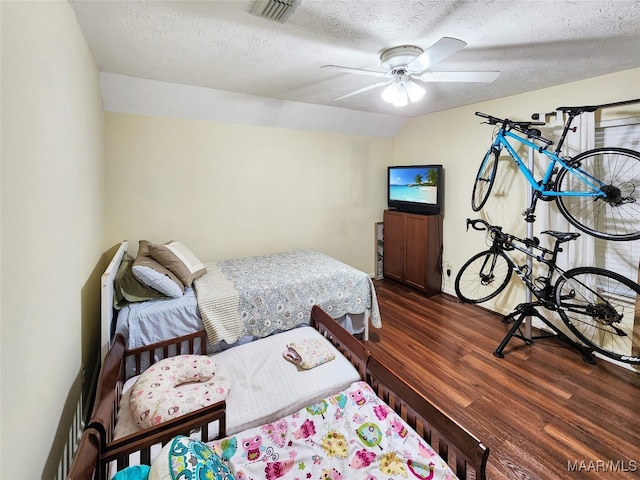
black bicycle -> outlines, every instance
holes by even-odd
[[[505,290],[514,271],[535,297],[536,301],[519,305],[515,312],[504,318],[508,320],[520,316],[503,342],[494,354],[499,357],[503,356],[502,351],[511,337],[515,336],[524,317],[533,315],[541,319],[558,335],[569,339],[556,325],[537,312],[536,307],[542,307],[557,312],[564,324],[587,349],[579,348],[587,360],[593,351],[618,361],[633,364],[640,363],[640,339],[634,339],[633,335],[636,300],[640,294],[640,285],[617,273],[596,267],[578,267],[565,271],[556,265],[557,256],[562,251],[561,244],[577,239],[581,234],[552,231],[541,232],[554,238],[554,245],[552,249],[543,248],[537,238],[525,239],[503,232],[501,227],[491,225],[483,219],[467,220],[467,230],[470,226],[476,230],[487,231],[491,242],[489,249],[475,255],[461,267],[455,281],[455,291],[462,302],[481,303],[493,298]],[[512,258],[516,251],[532,258],[536,265],[532,269],[526,264],[520,265]]]

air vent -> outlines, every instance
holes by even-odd
[[[283,23],[291,14],[300,0],[255,0],[250,10],[251,14],[271,20],[277,21]]]

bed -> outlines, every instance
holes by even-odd
[[[365,379],[378,399],[400,415],[409,427],[434,448],[460,479],[486,479],[485,472],[489,451],[480,441],[430,402],[426,396],[403,381],[394,369],[381,363],[370,355],[364,344],[348,333],[318,307],[314,306],[311,313],[311,324],[347,358],[359,374],[360,379]],[[161,447],[179,435],[190,435],[200,439],[211,439],[211,422],[216,423],[215,434],[221,438],[231,434],[226,431],[226,414],[228,402],[212,407],[211,411],[185,418],[183,422],[178,422],[115,441],[108,439],[109,432],[113,432],[110,419],[115,418],[114,403],[119,396],[124,379],[111,382],[116,386],[111,393],[105,387],[97,395],[105,401],[97,400],[96,409],[102,408],[98,423],[93,421],[87,426],[100,434],[99,443],[94,436],[83,437],[82,442],[92,442],[95,447],[80,448],[74,460],[73,472],[88,472],[94,464],[95,470],[84,476],[76,476],[72,478],[108,478],[107,469],[111,463],[114,469],[121,470],[131,464],[140,463],[149,466]],[[183,351],[189,350],[189,343],[205,341],[203,333],[183,343]],[[105,386],[103,380],[115,374],[102,370],[100,376],[101,387]],[[123,364],[121,360],[118,375],[123,376]],[[323,398],[331,399],[343,388]],[[243,430],[234,434],[240,438],[248,430]],[[91,458],[91,453],[97,450],[99,458]],[[166,344],[159,349],[171,350]],[[122,341],[117,339],[116,345],[120,345]],[[319,403],[313,400],[309,405]],[[297,413],[293,410],[288,415]]]
[[[123,240],[102,276],[102,327],[102,353],[104,357],[115,334],[122,333],[126,340],[126,348],[131,349],[175,338],[204,329],[208,333],[207,354],[307,323],[312,305],[318,304],[349,332],[361,334],[366,341],[369,333],[369,324],[379,328],[381,323],[374,286],[368,275],[316,250],[306,250],[204,263],[207,273],[185,288],[184,294],[177,298],[152,300],[126,305],[116,311],[113,306],[116,291],[114,283],[122,262],[127,254],[128,242]]]
[[[150,428],[141,429],[135,421],[130,407],[129,396],[137,378],[147,367],[165,358],[197,352],[206,341],[205,331],[127,351],[122,334],[117,334],[107,354],[99,375],[95,401],[89,425],[101,433],[103,457],[106,461],[119,460],[118,468],[137,462],[148,463],[159,448],[145,450],[132,459],[118,458],[119,452],[130,450],[131,446],[148,437],[164,435],[164,431],[196,433],[201,439],[211,439],[275,420],[347,386],[364,376],[368,351],[361,342],[341,329],[343,340],[337,343],[328,333],[327,326],[338,326],[332,318],[318,307],[313,307],[312,326],[305,325],[220,352],[208,356],[217,366],[216,376],[231,380],[231,388],[225,401],[211,405]],[[301,369],[283,358],[282,353],[287,345],[305,340],[314,340],[324,343],[334,359],[311,369]],[[128,368],[134,366],[133,377],[128,378]]]
[[[273,421],[345,387],[360,378],[360,372],[333,346],[325,341],[315,328],[305,325],[210,355],[217,368],[216,377],[229,380],[230,389],[226,398],[226,428],[228,435],[250,427]],[[300,369],[294,364],[284,359],[282,354],[288,344],[297,343],[307,341],[322,341],[333,357],[331,361],[310,369]],[[129,406],[129,400],[135,381],[140,377],[135,376],[127,380],[122,389],[121,402],[114,438],[116,439],[140,432],[140,428],[135,421]]]

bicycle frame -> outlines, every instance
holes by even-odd
[[[532,302],[519,304],[513,312],[502,319],[506,323],[513,321],[512,327],[492,354],[499,358],[504,358],[504,350],[513,336],[520,338],[527,344],[532,344],[534,340],[557,336],[562,339],[566,339],[574,348],[582,354],[584,360],[589,363],[595,363],[592,349],[574,341],[570,338],[551,321],[537,311],[536,307],[541,306],[551,311],[559,311],[561,307],[557,303],[555,299],[555,287],[551,281],[556,270],[561,276],[566,272],[555,264],[557,254],[561,251],[559,247],[560,241],[556,241],[553,252],[536,245],[530,245],[543,253],[539,257],[528,249],[512,244],[516,241],[530,247],[529,243],[520,238],[507,235],[508,246],[501,239],[495,239],[489,250],[497,254],[501,254],[509,266],[520,278],[537,299],[537,302]],[[546,277],[537,277],[544,279],[544,287],[538,288],[531,276],[533,272],[525,272],[522,267],[518,266],[507,252],[513,248],[535,259],[540,263],[547,265],[548,271]],[[521,330],[521,325],[525,318],[535,317],[544,323],[553,332],[535,336],[526,336]],[[551,254],[550,260],[543,257],[547,254]]]
[[[492,146],[500,152],[504,146],[533,189],[539,197],[607,197],[602,188],[604,183],[578,168],[571,165],[569,159],[564,159],[556,152],[550,152],[545,148],[502,127],[498,131]],[[549,164],[542,178],[539,182],[512,145],[509,142],[509,138],[535,150],[549,159]],[[552,190],[552,178],[558,167],[568,171],[579,179],[585,186],[585,190],[573,191],[560,191]]]
[[[494,253],[502,253],[512,271],[524,282],[527,287],[540,302],[549,310],[557,310],[557,306],[555,302],[552,281],[553,275],[557,271],[561,276],[565,271],[556,265],[557,254],[561,251],[557,240],[552,251],[536,245],[529,245],[530,242],[511,235],[507,235],[508,246],[504,241],[495,238],[489,250]],[[526,264],[520,267],[511,257],[508,252],[511,250],[517,250],[534,259],[537,263],[546,265],[548,270],[546,276],[540,276],[535,279],[544,279],[544,285],[540,288],[535,284],[535,280],[531,276],[534,271],[524,271],[529,268]],[[539,255],[528,249],[531,248],[541,252]],[[545,255],[551,255],[551,258],[545,258]],[[525,245],[525,247],[518,245],[515,242]]]

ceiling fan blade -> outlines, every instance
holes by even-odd
[[[382,78],[388,77],[391,75],[387,72],[383,72],[352,68],[334,65],[324,65],[320,67],[344,72],[372,76]]]
[[[335,101],[341,100],[355,95],[363,93],[370,90],[390,84],[393,80],[390,81],[380,82],[377,83],[360,89],[333,99]]]
[[[467,82],[490,83],[496,80],[499,76],[501,72],[493,72],[489,71],[485,72],[435,72],[427,71],[415,77],[424,82]]]
[[[460,50],[466,46],[466,42],[461,40],[449,37],[443,37],[426,50],[406,66],[407,71],[411,73],[420,73],[434,65],[447,57]]]

